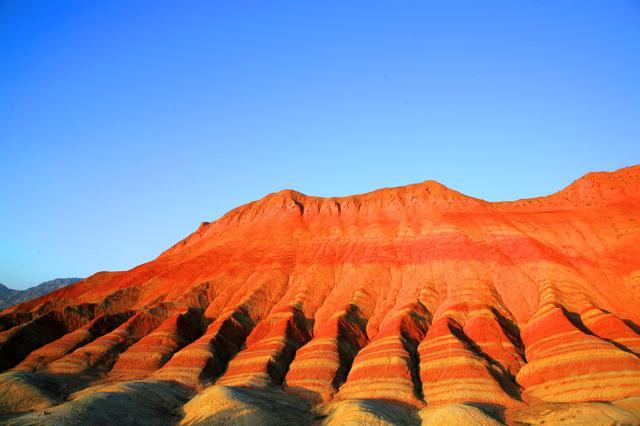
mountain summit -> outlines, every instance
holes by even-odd
[[[52,406],[48,419],[65,421],[82,406],[86,422],[110,419],[99,391],[127,407],[127,401],[147,401],[144,415],[166,420],[168,406],[180,414],[170,421],[188,423],[228,421],[234,416],[258,424],[310,424],[322,416],[323,422],[376,421],[415,423],[447,410],[448,419],[479,419],[484,422],[526,422],[541,409],[559,410],[580,423],[580,413],[629,419],[640,409],[640,328],[640,165],[608,173],[591,173],[551,196],[507,202],[488,202],[462,194],[433,181],[345,197],[313,197],[286,189],[232,210],[214,222],[203,222],[196,231],[151,261],[125,272],[100,272],[80,282],[4,311],[0,319],[0,368],[10,371],[0,378],[0,388],[12,386],[37,397],[22,405],[0,401],[6,413],[14,413]],[[65,379],[79,392],[63,391],[64,399],[51,396]],[[23,415],[37,420],[40,413]]]

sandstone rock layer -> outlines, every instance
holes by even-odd
[[[287,189],[238,208],[211,223],[206,223],[154,260],[124,272],[100,272],[80,282],[2,312],[0,316],[0,370],[12,370],[0,382],[41,396],[50,391],[35,391],[37,384],[68,379],[74,390],[99,382],[103,389],[119,394],[157,387],[162,395],[169,381],[181,391],[170,390],[178,406],[195,394],[194,399],[174,414],[188,424],[211,418],[195,401],[225,400],[229,410],[221,419],[257,412],[267,423],[279,421],[264,403],[275,392],[285,392],[274,399],[284,408],[294,400],[319,409],[329,422],[339,421],[340,413],[358,418],[396,419],[405,407],[426,412],[405,417],[434,423],[447,414],[498,422],[505,409],[526,418],[523,410],[545,404],[611,403],[640,396],[640,165],[609,173],[590,173],[554,195],[510,202],[488,202],[466,196],[432,181],[342,198],[311,197]],[[102,404],[99,394],[68,394],[66,404]],[[46,395],[33,408],[38,409],[50,399]],[[21,399],[19,411],[24,411],[27,399]]]

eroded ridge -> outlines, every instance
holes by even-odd
[[[97,371],[104,372],[109,371],[116,361],[120,353],[153,330],[168,316],[172,309],[172,305],[161,304],[155,307],[138,312],[116,329],[75,350],[67,355],[49,364],[48,369],[51,373],[66,374],[89,374]]]
[[[429,325],[431,315],[421,302],[415,302],[401,309],[392,317],[382,324],[379,331],[371,340],[356,356],[346,381],[335,397],[341,399],[356,398],[381,398],[414,404],[421,404],[421,385],[419,381],[416,349]]]
[[[519,330],[513,320],[504,316],[495,308],[485,305],[473,305],[469,310],[469,314],[464,325],[464,333],[470,346],[480,353],[500,370],[500,376],[509,377],[512,383],[521,367],[525,364],[524,355],[524,347],[519,334]]]
[[[355,304],[349,304],[334,314],[308,343],[298,350],[286,376],[285,391],[300,396],[313,402],[328,402],[346,379],[354,358],[361,348],[366,345],[368,341],[365,330],[366,320]]]
[[[517,381],[524,389],[523,396],[527,401],[574,402],[589,400],[612,401],[634,395],[640,395],[640,361],[638,357],[576,327],[570,320],[562,307],[550,303],[543,306],[522,330],[522,338],[525,345],[527,362],[518,373]]]
[[[54,310],[25,323],[16,326],[0,333],[0,371],[13,367],[23,360],[28,354],[44,345],[57,339],[79,328],[91,320],[95,314],[95,305],[84,304],[75,306],[71,306]]]
[[[176,353],[163,367],[154,374],[155,378],[174,380],[193,388],[201,388],[220,375],[225,369],[230,358],[239,351],[246,338],[255,325],[254,319],[249,315],[245,306],[240,305],[232,310],[226,312],[210,325],[202,336]]]
[[[293,306],[278,310],[258,325],[247,340],[247,347],[236,356],[229,364],[227,372],[215,383],[230,386],[240,386],[263,387],[270,385],[280,385],[296,350],[310,338],[304,315],[298,307]]]
[[[202,334],[202,309],[188,308],[180,312],[176,312],[163,322],[160,326],[127,349],[118,359],[108,376],[115,380],[127,380],[145,377],[153,373],[161,367],[172,357],[174,353],[194,340]]]
[[[464,328],[460,323],[464,321],[468,310],[465,304],[451,306],[436,319],[418,349],[420,360],[420,375],[423,385],[424,398],[429,406],[436,406],[459,403],[477,403],[502,407],[518,405],[518,390],[505,368],[482,351],[482,347],[489,352],[501,359],[504,364],[517,367],[521,361],[514,352],[512,342],[508,339],[493,314],[484,309],[474,310],[470,320]],[[466,330],[480,338],[477,342],[471,340],[464,330]]]
[[[622,349],[640,356],[640,335],[635,332],[630,325],[614,315],[592,306],[583,310],[580,314],[581,322],[592,332],[599,337],[613,344]]]
[[[29,356],[16,367],[17,370],[36,371],[45,368],[51,363],[61,358],[80,347],[84,346],[99,337],[111,331],[133,315],[133,311],[129,311],[117,314],[106,314],[99,317],[82,327],[65,335],[59,339],[44,346],[30,353]]]

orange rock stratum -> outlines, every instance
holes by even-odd
[[[169,424],[342,424],[362,422],[376,424],[480,424],[556,422],[603,418],[640,423],[640,165],[608,173],[590,173],[554,195],[510,202],[488,202],[459,193],[433,181],[341,198],[312,197],[287,189],[235,209],[213,222],[205,224],[154,260],[125,272],[100,272],[76,284],[1,312],[0,322],[0,408],[0,420],[10,424],[98,422]]]

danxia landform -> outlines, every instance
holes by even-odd
[[[229,424],[527,424],[600,421],[640,424],[640,165],[611,172],[590,173],[553,195],[507,202],[488,202],[462,194],[433,181],[345,197],[321,198],[285,189],[235,209],[215,221],[202,223],[196,231],[151,261],[124,272],[100,272],[77,283],[3,311],[0,320],[0,421],[9,424],[55,423],[60,424]]]

